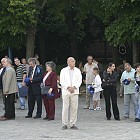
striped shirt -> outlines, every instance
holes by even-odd
[[[27,74],[27,70],[25,66],[26,65],[20,64],[19,65],[16,70],[16,76],[17,82],[22,82],[23,78],[23,75],[26,74]]]

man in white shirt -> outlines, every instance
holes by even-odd
[[[98,66],[96,62],[93,62],[93,57],[92,56],[88,56],[87,58],[88,64],[87,62],[84,66],[84,71],[86,74],[86,107],[85,105],[84,109],[89,109],[90,107],[90,94],[88,90],[87,89],[88,86],[91,85],[95,77],[94,78],[93,72],[93,68],[97,67],[98,69]]]
[[[60,75],[60,83],[62,87],[62,98],[63,102],[62,115],[62,122],[63,126],[62,128],[63,130],[67,129],[68,123],[68,113],[70,107],[70,128],[75,130],[79,129],[75,126],[75,124],[77,120],[78,101],[79,93],[79,88],[82,82],[82,77],[81,73],[79,69],[75,67],[75,59],[73,57],[69,57],[67,60],[67,62],[68,66],[62,69]]]

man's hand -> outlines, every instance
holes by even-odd
[[[73,87],[68,87],[68,91],[71,93],[74,93],[74,89],[76,88]]]
[[[26,86],[26,85],[23,81],[21,84],[22,86]]]
[[[129,81],[131,81],[131,78],[126,79]]]
[[[33,79],[34,78],[30,78],[31,83]]]

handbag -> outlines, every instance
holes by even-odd
[[[50,86],[41,86],[41,95],[47,95],[50,88]]]
[[[19,95],[20,97],[24,97],[28,95],[28,87],[26,86],[21,86],[23,87],[19,88]]]

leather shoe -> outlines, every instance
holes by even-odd
[[[66,130],[67,129],[67,125],[63,125],[62,130]]]
[[[46,120],[50,121],[54,120],[54,118],[49,118]]]
[[[10,119],[5,117],[1,117],[3,118],[0,118],[0,121],[13,120],[15,120],[15,118],[10,118]]]
[[[140,122],[140,119],[136,118],[135,117],[135,122]]]
[[[115,118],[116,121],[120,121],[120,118]]]
[[[77,130],[78,130],[78,126],[77,128],[74,124],[71,128],[70,126],[70,129]]]
[[[32,116],[31,115],[27,115],[27,116],[24,117],[26,118],[32,118]]]
[[[48,117],[47,116],[42,119],[44,120],[48,120]]]
[[[4,115],[2,116],[0,116],[0,118],[2,118],[6,116]]]
[[[36,117],[32,117],[35,119],[41,118],[41,116],[34,116]]]

